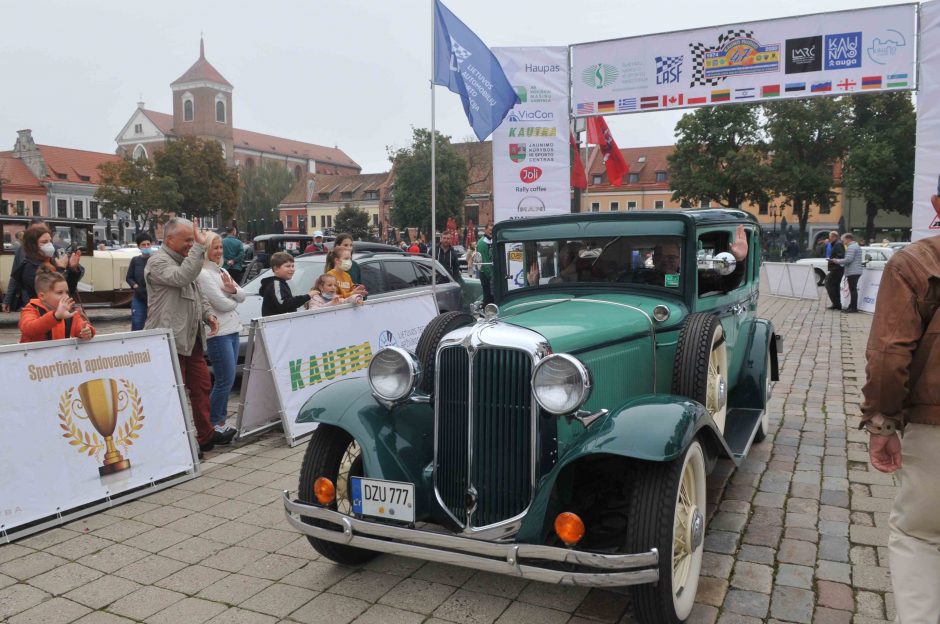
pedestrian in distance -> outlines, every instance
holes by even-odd
[[[492,281],[493,273],[493,269],[492,264],[493,260],[492,247],[493,243],[492,238],[493,226],[493,222],[488,222],[485,227],[483,236],[479,241],[477,245],[477,251],[480,257],[480,265],[479,269],[481,286],[483,295],[483,306],[494,302]]]
[[[858,294],[857,284],[864,270],[862,263],[862,250],[858,243],[854,241],[854,236],[850,233],[842,234],[841,241],[845,250],[843,258],[830,258],[830,261],[834,263],[844,270],[844,274],[847,281],[850,293],[850,305],[841,311],[846,313],[853,313],[857,312]]]
[[[131,259],[125,279],[134,291],[131,303],[131,331],[138,331],[144,328],[147,316],[147,292],[144,274],[147,261],[155,250],[153,246],[152,237],[146,233],[137,234],[136,241],[141,254]]]
[[[211,381],[205,358],[206,340],[218,332],[218,321],[211,308],[199,292],[197,281],[203,267],[206,249],[206,233],[198,227],[198,221],[173,217],[165,224],[163,245],[147,261],[144,277],[148,294],[148,314],[144,329],[169,328],[173,333],[183,381],[190,400],[200,453],[211,450],[215,443],[215,431],[211,424],[209,397]]]
[[[841,283],[844,273],[844,267],[835,261],[845,258],[845,249],[841,241],[837,231],[831,231],[829,235],[829,241],[827,246],[828,270],[828,274],[826,280],[826,290],[832,305],[826,309],[835,310],[841,310]]]
[[[318,230],[314,232],[313,241],[304,249],[304,253],[326,253],[328,252],[323,239],[323,232]]]
[[[444,233],[440,239],[440,244],[437,250],[437,261],[442,265],[455,281],[462,282],[459,261],[459,255],[456,250],[452,247],[452,236],[448,233]]]
[[[300,295],[293,295],[288,281],[293,278],[295,267],[294,257],[288,252],[280,251],[273,254],[270,260],[272,275],[265,277],[261,281],[260,293],[262,297],[262,316],[269,316],[294,312],[305,305],[311,299],[311,293]]]
[[[222,240],[224,264],[226,270],[236,284],[241,284],[244,273],[245,247],[237,235],[237,231],[235,227],[231,226],[226,229]]]
[[[75,302],[69,295],[66,279],[62,274],[42,265],[37,273],[34,285],[37,297],[29,301],[20,312],[19,327],[21,334],[20,342],[22,343],[70,338],[76,338],[87,341],[95,335],[95,330],[81,312]]]
[[[245,300],[245,294],[231,275],[221,267],[224,261],[224,239],[210,231],[206,236],[206,258],[198,278],[199,289],[218,321],[218,332],[207,340],[207,355],[212,366],[214,381],[209,397],[210,407],[210,421],[215,431],[213,440],[215,444],[229,444],[236,434],[235,428],[226,426],[228,398],[234,384],[239,350],[239,339],[242,326],[236,309],[238,304]]]

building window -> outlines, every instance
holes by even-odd
[[[300,180],[303,174],[303,168],[299,165],[298,165],[294,167],[294,176],[296,180]]]
[[[352,192],[342,192],[341,195],[341,199],[344,200],[351,200],[352,198]]]
[[[286,226],[289,230],[293,227],[293,219],[292,215],[288,214],[286,217]]]
[[[379,227],[379,216],[377,213],[372,215],[373,217],[373,226]]]
[[[326,226],[326,217],[325,215],[321,215],[321,228],[325,228]]]
[[[320,201],[329,201],[330,197],[330,193],[328,192],[321,192],[318,197]]]
[[[599,175],[595,175],[597,176],[593,176],[593,181],[591,182],[595,185],[599,185],[603,183],[602,182],[603,177]]]
[[[224,99],[217,99],[216,104],[216,121],[220,123],[226,123],[226,108]]]
[[[135,134],[141,134],[143,133],[142,124],[135,124],[134,129]]]
[[[592,202],[591,205],[591,212],[599,212],[600,205],[599,202]]]
[[[629,211],[633,211],[637,209],[637,202],[635,201],[628,201],[627,204],[627,210]]]
[[[665,171],[657,171],[656,174],[656,182],[665,182],[667,178],[667,172]]]
[[[56,173],[57,178],[61,180],[68,180],[68,174],[66,173]]]
[[[658,210],[664,209],[664,200],[655,200],[654,204],[654,208]]]
[[[332,227],[332,215],[327,215],[327,227]]]
[[[254,161],[252,158],[248,157],[245,161],[245,165],[246,169],[250,169],[254,167]]]
[[[820,214],[830,214],[831,212],[831,206],[823,204],[819,206],[819,210]]]
[[[187,93],[183,97],[183,122],[192,122],[194,119],[194,103],[191,95]]]
[[[63,199],[57,199],[56,205],[57,207],[57,217],[62,218],[68,218],[68,207],[67,200]]]
[[[631,184],[635,184],[639,183],[639,173],[629,173],[628,176],[628,182]]]
[[[99,205],[97,201],[89,201],[89,218],[96,221],[99,217],[99,212],[98,207]]]
[[[32,216],[41,216],[41,202],[36,200],[32,201]]]
[[[610,212],[619,211],[619,202],[610,202]]]
[[[135,148],[133,154],[134,159],[138,159],[142,158],[146,159],[148,156],[145,147],[139,144]]]
[[[374,200],[378,199],[378,191],[372,190],[370,191],[366,191],[364,195],[364,199],[370,200]]]
[[[73,200],[73,214],[74,218],[79,219],[84,219],[84,204],[83,200]]]
[[[767,215],[769,206],[767,201],[763,201],[759,203],[759,214],[762,215]]]

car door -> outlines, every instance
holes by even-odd
[[[400,259],[386,259],[382,260],[386,288],[386,292],[395,292],[418,287],[419,283],[419,278],[414,266],[410,259],[404,257]]]
[[[461,286],[451,278],[440,264],[435,262],[436,272],[436,298],[440,312],[457,311],[463,309],[462,291]],[[419,275],[419,284],[424,287],[431,286],[431,271],[430,260],[417,260],[415,265]]]

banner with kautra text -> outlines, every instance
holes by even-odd
[[[694,106],[763,102],[782,99],[842,95],[916,88],[916,36],[917,4],[903,4],[750,22],[581,44],[571,46],[573,117],[645,112]],[[931,48],[921,42],[920,49],[927,53]]]
[[[413,352],[425,327],[438,313],[436,298],[430,289],[424,292],[366,301],[363,305],[344,305],[252,320],[252,356],[243,373],[243,399],[239,409],[238,427],[242,436],[267,424],[281,420],[288,444],[295,445],[317,428],[315,423],[297,423],[296,419],[303,405],[321,389],[337,381],[365,376],[373,354],[385,346],[397,346]]]
[[[100,336],[86,342],[71,339],[0,347],[0,394],[3,398],[0,423],[0,543],[145,493],[174,477],[191,478],[197,473],[189,413],[181,393],[178,365],[169,330],[148,331]]]
[[[920,20],[920,78],[917,99],[917,127],[911,241],[940,234],[940,0],[921,3]]]
[[[494,207],[494,222],[570,213],[570,176],[568,51],[566,47],[497,47],[492,50],[521,100],[509,112],[493,134],[492,146]]]

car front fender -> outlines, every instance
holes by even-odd
[[[778,380],[778,361],[773,324],[767,319],[755,319],[750,325],[747,337],[745,357],[736,383],[729,399],[729,406],[765,410],[764,401],[765,391],[769,380]],[[770,356],[770,369],[767,368],[768,352]]]

